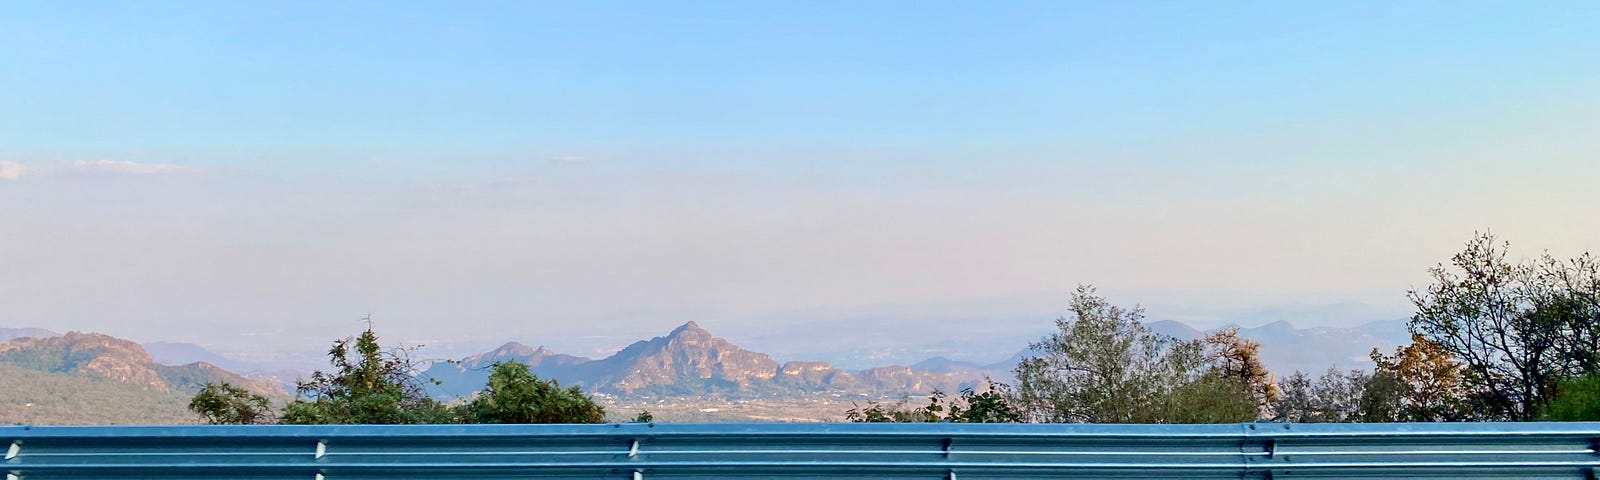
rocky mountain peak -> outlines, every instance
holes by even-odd
[[[744,387],[753,381],[772,379],[778,369],[777,363],[768,355],[743,349],[724,339],[715,337],[691,320],[665,336],[634,343],[617,354],[602,361],[609,371],[622,374],[618,376],[603,374],[597,383],[603,388],[629,392],[654,385],[668,385],[684,378],[694,378]]]
[[[701,341],[711,340],[715,338],[710,332],[702,328],[695,321],[689,321],[671,331],[666,337],[670,339],[679,339]]]
[[[557,353],[542,345],[536,347],[513,341],[508,342],[493,350],[464,358],[455,369],[461,372],[470,369],[480,369],[496,362],[511,360],[515,360],[533,367],[538,367],[548,362],[563,365],[577,364],[590,361],[589,359]]]
[[[498,359],[528,357],[548,355],[549,351],[542,346],[534,347],[517,342],[508,342],[497,348],[485,354],[489,357]]]

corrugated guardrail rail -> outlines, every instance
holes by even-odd
[[[1209,425],[976,424],[701,424],[328,426],[0,426],[0,446],[7,446],[3,466],[9,480],[140,478],[325,479],[608,478],[625,479],[688,478],[890,478],[951,479],[1018,478],[1360,478],[1449,477],[1594,479],[1600,464],[1600,423],[1360,424],[1257,424]]]

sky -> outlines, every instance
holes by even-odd
[[[512,339],[580,350],[611,349],[688,321],[745,338],[809,322],[928,322],[958,338],[1000,328],[1010,335],[1045,332],[1077,284],[1092,284],[1115,303],[1146,305],[1150,315],[1209,327],[1241,319],[1342,325],[1409,315],[1405,294],[1477,231],[1492,230],[1523,256],[1600,251],[1595,190],[1600,156],[1600,2],[1567,2],[199,2],[9,2],[0,27],[0,325],[98,331],[145,340],[189,341],[230,351],[315,350],[358,329],[369,312],[385,334],[408,341],[464,345]]]

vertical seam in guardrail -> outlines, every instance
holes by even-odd
[[[640,440],[636,438],[631,439],[629,448],[627,454],[628,461],[637,461],[640,448]],[[643,480],[642,469],[635,468],[632,473],[631,478],[634,480]]]
[[[1600,437],[1591,437],[1589,440],[1590,453],[1600,457]],[[1585,476],[1586,480],[1597,480],[1596,467],[1591,466],[1585,469]]]
[[[1238,442],[1238,447],[1240,467],[1239,478],[1249,478],[1253,473],[1252,457],[1248,454],[1248,450],[1253,442],[1253,435],[1257,429],[1257,425],[1253,424],[1241,425],[1240,438]]]
[[[327,446],[327,440],[325,439],[318,439],[314,449],[314,454],[313,461],[320,464],[327,462],[326,458]],[[314,474],[314,480],[325,480],[324,472],[320,471]]]
[[[11,463],[20,455],[21,451],[22,440],[14,440],[8,447],[4,457],[4,462]],[[16,471],[9,471],[6,475],[6,480],[20,480],[20,474]]]
[[[1259,478],[1269,480],[1273,478],[1276,458],[1277,440],[1275,433],[1261,431],[1257,423],[1245,424],[1241,432],[1242,436],[1238,444],[1241,463],[1240,478]],[[1285,430],[1290,428],[1289,424],[1282,424]],[[1264,463],[1260,462],[1257,458],[1268,460]]]
[[[942,440],[942,451],[943,459],[948,462],[951,458],[953,449],[953,437],[947,437]],[[947,470],[947,480],[956,480],[957,476],[953,468]]]

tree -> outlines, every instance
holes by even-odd
[[[1136,419],[1143,423],[1230,423],[1247,422],[1258,418],[1261,410],[1249,387],[1237,378],[1225,375],[1212,369],[1191,381],[1178,385],[1169,392],[1158,397],[1153,410]]]
[[[949,412],[943,417],[947,421],[957,423],[1021,423],[1025,417],[1023,412],[1013,401],[1014,396],[1007,385],[991,381],[986,381],[989,388],[982,392],[977,392],[972,388],[963,388],[957,400],[948,402],[948,406],[943,409]],[[934,404],[938,405],[943,396],[941,392],[936,392]]]
[[[1048,422],[1147,423],[1242,421],[1253,417],[1256,405],[1247,385],[1220,370],[1207,368],[1200,341],[1180,341],[1156,333],[1142,324],[1143,314],[1140,308],[1123,309],[1096,295],[1092,286],[1079,286],[1071,298],[1071,316],[1056,319],[1057,331],[1030,346],[1038,355],[1024,360],[1017,368],[1016,401],[1027,420]],[[1216,415],[1199,415],[1211,412],[1223,412]]]
[[[531,372],[528,365],[514,360],[493,363],[487,386],[477,397],[459,409],[461,416],[470,423],[511,424],[556,423],[604,423],[604,408],[597,404],[577,387],[561,388],[555,380],[541,380]],[[640,418],[649,417],[648,411],[640,414]]]
[[[297,389],[298,398],[286,406],[281,422],[291,424],[399,424],[454,423],[458,421],[452,411],[426,395],[421,385],[411,374],[416,370],[403,350],[384,352],[379,345],[377,336],[370,327],[356,338],[335,341],[329,353],[332,372],[315,371],[308,380],[298,382]]]
[[[1280,395],[1272,404],[1274,415],[1274,420],[1295,423],[1310,423],[1319,421],[1319,405],[1318,399],[1312,389],[1312,383],[1309,377],[1304,372],[1296,371],[1280,382],[1279,387]]]
[[[1488,419],[1531,420],[1544,407],[1558,379],[1600,371],[1600,263],[1587,254],[1571,261],[1559,261],[1547,253],[1535,262],[1511,263],[1506,258],[1509,245],[1498,241],[1492,234],[1481,233],[1468,242],[1463,251],[1451,257],[1450,267],[1440,265],[1430,269],[1434,283],[1408,295],[1417,309],[1409,324],[1411,332],[1431,341],[1467,368],[1481,415]]]
[[[1399,406],[1396,420],[1416,422],[1464,421],[1474,417],[1469,402],[1468,380],[1470,373],[1441,346],[1419,335],[1413,334],[1412,344],[1397,348],[1394,356],[1383,356],[1375,348],[1371,354],[1377,370],[1391,376],[1397,382]]]
[[[207,383],[191,400],[187,408],[203,416],[208,424],[229,424],[240,425],[273,423],[269,400],[264,396],[253,393],[245,389],[224,382],[220,384]]]
[[[1566,379],[1558,383],[1555,390],[1555,395],[1541,416],[1543,420],[1558,421],[1600,421],[1600,374],[1592,374],[1584,376]]]
[[[1203,339],[1206,360],[1212,369],[1221,377],[1233,381],[1231,385],[1245,390],[1250,400],[1257,405],[1258,410],[1265,412],[1269,411],[1272,403],[1278,398],[1279,391],[1273,376],[1260,359],[1259,354],[1260,342],[1239,336],[1236,327],[1229,327],[1209,334]]]
[[[1367,395],[1372,386],[1372,376],[1361,370],[1342,371],[1330,367],[1315,383],[1312,389],[1316,402],[1315,422],[1349,422],[1358,421],[1363,413],[1361,402]]]
[[[1534,281],[1530,289],[1530,296],[1536,306],[1561,333],[1563,341],[1556,344],[1557,353],[1564,367],[1564,373],[1569,376],[1580,376],[1600,372],[1600,261],[1588,253],[1564,262],[1546,253],[1529,268]]]
[[[1373,377],[1360,370],[1344,372],[1331,368],[1314,381],[1305,373],[1297,371],[1285,378],[1279,385],[1281,394],[1272,405],[1275,421],[1301,423],[1329,423],[1363,421],[1362,399],[1367,395]]]
[[[1353,421],[1374,423],[1381,422],[1398,422],[1404,419],[1405,382],[1393,371],[1376,370],[1369,378],[1360,397],[1356,414],[1352,417]]]

